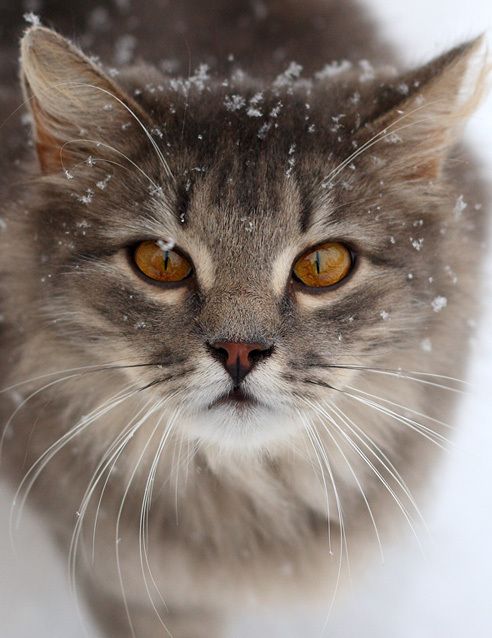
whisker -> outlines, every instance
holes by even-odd
[[[403,491],[416,511],[419,518],[427,531],[430,535],[427,524],[410,489],[407,485],[403,478],[394,465],[388,457],[383,451],[363,429],[359,426],[342,410],[331,401],[327,406],[338,414],[342,421],[356,437],[394,479]]]
[[[157,155],[168,177],[175,179],[171,171],[168,163],[154,139],[152,137],[148,130],[141,120],[129,106],[119,98],[111,92],[101,87],[87,83],[72,83],[66,83],[76,86],[83,86],[93,88],[106,94],[115,100],[129,112],[131,116],[135,119],[145,134]]]
[[[83,142],[95,144],[98,147],[104,147],[116,153],[124,158],[140,172],[151,184],[154,190],[160,188],[150,177],[146,172],[124,153],[111,145],[98,140],[83,138],[75,138],[65,142],[60,149],[60,160],[64,171],[67,170],[63,161],[63,152],[68,145],[74,144],[79,142]],[[115,162],[112,163],[119,165]]]
[[[364,397],[354,395],[346,390],[337,387],[319,379],[307,378],[300,381],[303,383],[328,388],[334,391],[339,392],[344,395],[352,398],[366,405],[374,407],[380,411],[408,425],[414,429],[421,430],[421,434],[425,435],[426,432],[437,438],[441,439],[451,445],[454,445],[454,443],[436,431],[415,420],[395,412],[386,407],[372,401]],[[424,415],[424,418],[433,419]],[[433,440],[434,443],[438,444],[437,442]]]
[[[69,573],[72,592],[77,592],[75,575],[78,544],[85,515],[89,505],[92,495],[97,487],[97,485],[107,470],[107,477],[104,484],[100,499],[101,500],[106,486],[111,474],[113,468],[128,444],[146,421],[150,414],[149,405],[154,402],[151,397],[135,415],[127,426],[118,435],[99,463],[87,488],[82,500],[77,521],[72,536],[69,553]],[[92,556],[94,561],[95,549],[95,539],[97,523],[97,519],[99,512],[100,501],[96,510],[92,536]],[[143,411],[144,415],[139,418]]]
[[[130,365],[113,365],[91,366],[86,366],[65,370],[66,373],[73,369],[74,372],[61,378],[50,382],[34,391],[19,404],[14,410],[4,425],[0,441],[0,462],[3,452],[3,448],[5,444],[5,439],[10,428],[16,416],[26,405],[30,400],[52,387],[60,383],[83,376],[90,373],[137,367],[150,367],[156,364],[132,364]],[[60,373],[58,370],[57,372],[45,374],[10,386],[0,391],[0,393],[11,391],[35,380],[49,377]],[[80,369],[82,372],[75,372]]]
[[[330,555],[333,555],[331,532],[331,522],[330,505],[330,501],[328,493],[328,488],[325,475],[321,461],[314,444],[313,447],[320,471],[324,490],[327,514],[328,539],[329,551]],[[296,411],[300,419],[302,420],[309,438],[311,439],[311,434],[308,426],[305,422],[303,416],[299,410]]]
[[[345,551],[348,572],[350,573],[350,562],[348,550],[348,544],[345,523],[343,515],[343,511],[333,472],[326,451],[317,436],[312,423],[301,417],[307,434],[312,446],[316,457],[319,460],[318,450],[324,462],[328,472],[333,489],[338,516],[340,531],[340,549],[337,570],[333,593],[327,613],[322,633],[323,634],[328,624],[336,599],[340,586],[344,552]]]
[[[322,421],[320,421],[325,430],[346,463],[355,481],[360,492],[370,517],[373,526],[380,551],[382,561],[384,562],[384,554],[378,527],[375,520],[373,512],[368,500],[361,483],[355,472],[352,465],[331,431],[325,425]],[[304,399],[304,402],[321,415],[325,416],[340,430],[337,424],[333,423],[334,419],[328,416],[326,412],[323,414],[324,411],[320,408],[318,404],[312,403],[309,399]]]
[[[99,513],[106,488],[111,476],[113,470],[126,444],[132,439],[139,429],[141,424],[138,420],[143,411],[145,413],[149,405],[154,401],[151,397],[142,407],[118,435],[106,451],[93,474],[93,476],[85,493],[82,502],[79,512],[84,512],[101,478],[106,472],[106,477],[99,496],[95,514],[92,535],[92,560],[95,561],[95,547],[97,528]]]
[[[433,437],[435,437],[450,445],[454,443],[434,430],[412,419],[403,416],[373,401],[347,392],[342,392],[347,396],[373,409],[393,418],[395,420],[405,425],[437,446],[448,453],[448,449],[435,440]]]
[[[165,609],[168,608],[158,586],[152,571],[148,554],[149,537],[148,533],[149,529],[149,517],[155,479],[157,468],[165,446],[173,430],[176,421],[182,410],[178,406],[175,410],[166,427],[163,433],[147,477],[141,509],[140,515],[139,538],[139,548],[141,568],[147,593],[153,609],[166,632],[172,637],[154,602],[147,580],[146,573],[146,569],[156,592]]]
[[[413,372],[407,373],[402,369],[388,369],[357,365],[327,364],[316,364],[314,367],[326,369],[334,368],[335,369],[341,369],[360,370],[408,380],[421,383],[427,385],[452,392],[463,394],[464,390],[422,379],[414,375],[418,375],[449,380],[466,385],[472,385],[466,381],[443,375],[421,372]]]
[[[20,411],[30,400],[49,388],[80,375],[80,373],[67,375],[59,379],[57,379],[48,383],[34,391],[19,404],[13,411],[5,423],[0,441],[0,459],[3,452],[4,442],[11,425],[16,416]]]
[[[404,129],[426,121],[424,120],[420,120],[401,126],[394,130],[393,129],[398,123],[415,113],[436,103],[437,101],[435,100],[419,106],[402,115],[389,124],[358,148],[329,173],[328,176],[323,179],[323,183],[330,182],[330,180],[337,177],[344,169],[346,167],[360,155],[386,137]]]
[[[334,418],[330,418],[326,413],[324,415],[329,419],[331,424],[334,425],[350,446],[355,452],[368,466],[376,476],[388,492],[402,513],[416,540],[421,551],[423,552],[423,546],[416,530],[414,522],[407,509],[389,483],[377,469],[367,456],[346,432],[339,425]],[[323,424],[323,428],[327,429],[327,425]]]
[[[323,416],[329,419],[330,423],[336,427],[352,448],[368,466],[376,476],[391,496],[401,511],[411,530],[416,539],[420,549],[423,551],[423,547],[416,530],[414,521],[407,509],[401,501],[396,493],[376,467],[362,450],[334,419],[319,406]],[[405,483],[390,470],[385,463],[381,463],[386,470],[396,481],[402,489],[424,524],[425,522],[419,510],[411,493]],[[345,420],[342,413],[338,412],[339,417],[342,421],[363,444],[370,451],[374,454],[371,450],[350,426]],[[332,403],[331,408],[333,412],[338,413],[333,409],[335,407]]]
[[[368,392],[352,386],[347,385],[346,388],[377,400],[383,402],[411,413],[433,422],[444,427],[448,429],[454,429],[453,426],[443,421],[403,405],[399,403],[393,401]]]
[[[79,371],[83,371],[83,373],[102,370],[109,370],[139,367],[154,366],[159,364],[149,363],[127,364],[120,365],[118,361],[108,364],[102,364],[82,366],[58,370],[46,373],[29,378],[6,387],[0,390],[0,394],[8,392],[30,383],[59,374],[76,372]]]
[[[119,457],[119,454],[134,435],[140,424],[134,425],[135,421],[138,417],[147,407],[152,402],[151,398],[137,413],[130,422],[119,435],[104,455],[97,467],[82,498],[81,504],[77,513],[78,515],[70,543],[68,563],[69,579],[71,590],[75,595],[77,590],[75,577],[78,545],[84,519],[92,496],[105,471],[108,470],[96,511],[92,537],[92,562],[94,562],[95,550],[95,538],[99,509],[104,491],[109,480],[113,469]]]
[[[128,605],[121,566],[119,547],[119,532],[122,514],[126,500],[135,476],[142,460],[154,436],[162,421],[163,416],[162,414],[148,439],[136,463],[125,488],[117,515],[115,535],[116,557],[118,576],[123,597],[125,610],[132,635],[136,638],[132,620]],[[152,414],[163,405],[166,399],[157,402],[149,411],[146,418]],[[166,626],[159,614],[157,610],[155,610],[166,632],[168,631]],[[167,426],[167,431],[170,431],[172,424]]]
[[[40,474],[53,457],[68,443],[83,430],[100,417],[118,405],[136,392],[134,390],[122,394],[121,391],[106,401],[84,418],[79,421],[76,425],[65,433],[56,441],[48,447],[34,464],[28,469],[17,490],[14,497],[11,508],[11,539],[13,544],[13,518],[18,499],[22,495],[17,516],[15,520],[15,528],[18,528],[24,507],[30,491]]]

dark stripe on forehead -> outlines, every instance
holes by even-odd
[[[175,213],[177,217],[180,224],[184,226],[188,223],[188,212],[191,192],[192,188],[192,184],[191,180],[185,182],[181,182],[177,187],[176,192],[175,209]]]
[[[235,184],[235,198],[241,209],[246,213],[250,212],[258,208],[259,199],[259,195],[262,185],[260,176],[258,175],[257,162],[251,158],[247,158],[241,169],[241,173],[237,184]]]
[[[227,198],[231,189],[232,168],[230,163],[222,163],[214,169],[214,186],[212,198],[212,203],[216,208],[220,208],[221,205]]]
[[[299,215],[299,223],[301,232],[305,233],[309,229],[313,215],[314,201],[313,188],[308,184],[304,183],[301,176],[297,181],[297,186],[299,193],[300,208]]]
[[[240,215],[249,216],[266,204],[270,208],[277,199],[274,187],[267,183],[268,178],[259,167],[258,163],[251,153],[245,153],[238,162],[222,162],[213,172],[212,201],[217,208],[230,208],[237,209]],[[267,202],[262,201],[262,193],[268,193]]]

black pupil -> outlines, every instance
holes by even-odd
[[[163,256],[164,270],[166,270],[167,272],[169,261],[169,251],[165,251]]]

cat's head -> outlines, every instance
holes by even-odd
[[[18,277],[32,277],[33,305],[43,308],[47,328],[60,349],[79,349],[90,363],[130,365],[121,372],[156,398],[186,436],[224,446],[256,448],[293,435],[307,424],[318,407],[334,402],[357,373],[357,366],[373,366],[389,356],[418,348],[432,325],[444,319],[457,295],[452,273],[460,271],[477,229],[462,226],[459,194],[451,186],[448,158],[476,98],[479,84],[474,68],[480,46],[476,41],[457,48],[418,70],[401,76],[374,70],[367,62],[331,64],[311,79],[294,63],[269,84],[234,70],[226,79],[201,66],[189,78],[169,77],[149,68],[129,69],[111,77],[60,36],[45,28],[32,28],[22,40],[22,79],[33,121],[34,140],[41,168],[27,216],[18,223],[25,252]]]

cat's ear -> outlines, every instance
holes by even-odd
[[[121,134],[121,126],[132,117],[131,111],[141,119],[145,117],[133,100],[128,96],[98,67],[71,43],[52,30],[42,27],[33,27],[26,32],[21,41],[21,78],[24,94],[32,116],[34,139],[42,172],[56,172],[87,157],[88,150],[97,145],[102,149],[115,144],[115,134]]]
[[[386,169],[399,178],[406,180],[433,180],[440,176],[446,159],[452,148],[457,142],[468,119],[480,102],[485,89],[487,72],[486,49],[483,36],[451,50],[418,70],[409,73],[390,84],[382,85],[379,90],[376,113],[366,125],[362,143],[378,140],[373,147],[374,152],[385,161]]]

